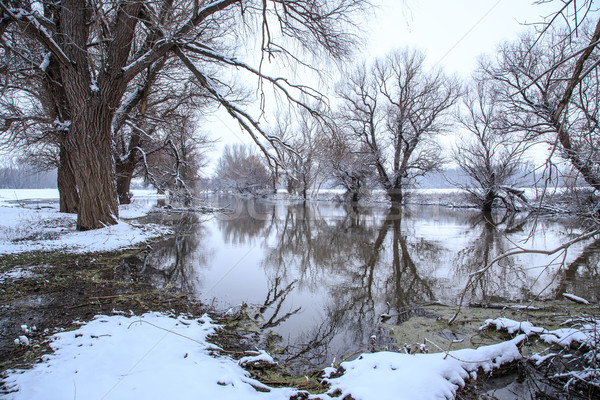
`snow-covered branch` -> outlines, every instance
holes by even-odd
[[[258,121],[254,119],[246,112],[225,97],[213,83],[211,79],[199,70],[194,64],[177,46],[174,51],[184,64],[194,75],[200,85],[208,91],[219,104],[223,106],[226,110],[252,138],[259,147],[267,159],[270,166],[284,167],[281,161],[281,155],[278,146],[282,146],[287,149],[292,150],[278,138],[269,134],[263,130]],[[260,140],[259,135],[267,140],[275,151],[276,155],[271,154]]]
[[[0,8],[12,21],[19,23],[28,23],[27,29],[33,32],[39,39],[57,59],[62,65],[71,65],[72,62],[60,46],[55,41],[52,34],[38,21],[39,16],[38,13],[32,13],[22,9],[10,9],[4,2],[0,2]]]

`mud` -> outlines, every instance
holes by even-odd
[[[40,356],[49,350],[46,341],[50,335],[62,330],[76,329],[78,321],[88,321],[96,315],[133,314],[155,311],[201,315],[208,310],[203,305],[190,299],[175,286],[157,288],[130,268],[127,260],[133,257],[143,257],[144,248],[124,252],[81,255],[54,253],[30,253],[0,257],[0,273],[2,277],[0,284],[0,370],[26,366],[38,360]],[[24,329],[28,329],[27,336],[30,341],[30,346],[15,345],[14,340],[24,333]]]

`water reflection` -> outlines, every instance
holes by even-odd
[[[487,264],[495,257],[516,245],[549,249],[569,239],[578,232],[578,223],[554,219],[534,220],[525,216],[482,215],[475,211],[430,207],[402,209],[377,206],[361,208],[324,203],[288,203],[271,201],[216,198],[215,206],[231,206],[232,214],[210,218],[191,213],[169,217],[181,225],[183,234],[155,245],[143,261],[145,272],[156,285],[174,285],[202,300],[224,310],[246,302],[258,326],[272,331],[281,339],[280,346],[286,347],[285,360],[299,365],[323,365],[331,363],[333,358],[368,346],[381,327],[381,316],[385,312],[396,325],[422,310],[418,307],[431,302],[455,304],[470,274]],[[527,301],[539,296],[553,298],[566,290],[596,302],[598,291],[589,281],[597,282],[600,257],[600,240],[571,248],[562,266],[558,260],[537,255],[525,255],[506,258],[486,273],[469,294],[471,302]],[[535,222],[537,229],[530,235]]]

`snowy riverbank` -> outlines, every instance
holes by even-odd
[[[158,314],[146,314],[142,316],[100,316],[75,331],[59,333],[50,338],[54,354],[43,357],[43,361],[30,370],[10,371],[5,383],[9,399],[46,400],[72,398],[120,399],[127,398],[162,399],[166,398],[189,399],[195,398],[244,399],[287,399],[298,393],[298,389],[268,387],[255,380],[240,366],[244,359],[237,362],[227,357],[211,355],[216,346],[207,342],[207,336],[218,328],[206,317],[195,319],[176,318]],[[315,398],[328,399],[335,393],[350,394],[356,399],[452,399],[458,389],[480,369],[488,373],[505,363],[521,359],[514,340],[474,350],[463,350],[449,353],[410,355],[386,352],[362,355],[360,359],[342,364],[347,372],[338,378],[328,379],[332,386],[329,393],[311,396]],[[268,360],[263,354],[259,359]]]
[[[196,317],[153,312],[135,315],[113,310],[111,315],[88,316],[75,330],[54,329],[44,333],[24,320],[6,319],[2,324],[17,324],[18,333],[11,333],[15,348],[27,352],[49,345],[53,352],[42,356],[32,368],[4,370],[0,384],[0,399],[20,400],[80,398],[85,399],[116,399],[129,398],[158,399],[170,398],[183,399],[207,398],[232,399],[327,399],[348,397],[356,400],[413,399],[454,399],[461,388],[472,380],[522,360],[539,364],[571,355],[565,349],[579,346],[584,350],[582,359],[596,357],[597,342],[600,332],[598,322],[565,321],[565,328],[552,331],[534,326],[530,323],[503,319],[489,320],[483,329],[499,329],[516,336],[509,340],[479,348],[433,353],[434,348],[422,342],[421,353],[380,352],[357,355],[353,360],[335,364],[323,371],[322,380],[330,386],[322,393],[309,395],[303,391],[304,385],[282,388],[270,387],[256,380],[242,365],[252,365],[255,361],[272,362],[272,358],[260,348],[237,361],[208,341],[208,335],[218,332],[219,326],[206,316]],[[6,202],[0,205],[0,255],[37,251],[76,253],[110,251],[130,247],[168,232],[164,227],[140,225],[132,221],[123,221],[116,226],[90,232],[75,232],[74,216],[59,213],[55,205],[45,197],[34,203],[24,201],[22,192],[18,204]],[[36,274],[35,268],[23,271],[30,275],[18,274],[20,266],[16,264],[0,272],[0,285],[14,286]],[[581,378],[600,385],[599,370],[591,362],[583,369],[564,376],[564,383]],[[120,210],[122,218],[136,218],[150,211],[145,205],[126,206]],[[522,354],[520,346],[527,341],[530,346],[535,340],[547,344],[543,350]],[[99,308],[100,299],[110,299],[125,295],[112,293],[90,294]],[[93,271],[89,279],[95,282],[102,278]],[[106,280],[120,284],[112,274]],[[72,308],[80,307],[83,300],[78,300]],[[61,280],[64,290],[71,289]],[[146,290],[149,299],[155,294]],[[49,282],[41,280],[42,284],[48,286]]]
[[[1,189],[0,194],[0,255],[37,251],[58,251],[72,253],[106,252],[134,246],[169,233],[169,230],[161,226],[148,224],[140,225],[128,220],[138,218],[148,214],[151,208],[140,203],[119,206],[120,222],[116,225],[96,231],[79,232],[75,229],[76,215],[58,212],[58,191],[54,189],[32,190],[21,190]],[[154,191],[139,191],[134,194],[140,198],[157,196]]]
[[[141,316],[98,316],[75,331],[62,332],[49,337],[53,354],[43,356],[41,361],[29,370],[9,370],[4,381],[6,399],[47,400],[73,398],[121,399],[128,398],[159,399],[171,398],[182,399],[208,398],[215,399],[276,399],[307,398],[318,399],[347,398],[367,400],[384,400],[453,399],[457,391],[480,374],[490,374],[502,366],[522,360],[518,345],[536,334],[548,343],[558,343],[567,347],[575,344],[595,346],[600,325],[587,325],[585,329],[548,331],[528,323],[503,319],[491,320],[481,329],[496,328],[519,334],[512,340],[478,348],[431,354],[404,354],[389,352],[363,354],[353,361],[344,362],[335,368],[326,368],[324,380],[331,385],[327,393],[310,395],[297,388],[278,388],[270,387],[252,378],[242,365],[258,362],[272,362],[272,358],[262,351],[250,354],[237,361],[227,356],[217,355],[220,349],[207,341],[207,337],[217,331],[218,327],[206,316],[199,318],[175,317],[157,313],[148,313]],[[29,328],[23,325],[22,346],[35,345],[25,339]],[[536,354],[529,358],[542,362],[550,357]],[[586,371],[588,379],[593,378],[594,371]],[[326,378],[334,373],[336,377]]]

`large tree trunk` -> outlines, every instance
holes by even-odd
[[[79,208],[79,197],[75,177],[68,159],[68,153],[63,144],[61,142],[59,153],[59,163],[57,177],[57,183],[59,194],[60,212],[69,213],[77,213]]]
[[[394,204],[401,204],[403,200],[403,193],[401,188],[393,188],[387,190],[388,197],[389,197],[391,202]]]
[[[86,230],[97,229],[117,223],[118,211],[116,188],[113,168],[112,139],[110,127],[112,114],[109,109],[98,101],[91,101],[87,107],[82,107],[78,116],[74,118],[70,133],[67,142],[67,149],[70,155],[69,160],[75,175],[80,198],[77,226],[77,230]]]
[[[484,213],[491,213],[493,206],[494,200],[495,200],[497,196],[496,192],[492,190],[488,190],[484,195],[481,204],[481,211]]]
[[[62,0],[60,10],[60,38],[62,49],[69,60],[64,60],[61,66],[61,77],[71,116],[71,124],[65,142],[65,147],[69,154],[69,163],[74,174],[80,198],[77,222],[77,230],[97,229],[118,223],[118,208],[113,159],[111,122],[127,84],[122,75],[122,69],[127,63],[129,51],[131,47],[138,15],[142,2],[122,2],[117,8],[114,21],[111,27],[112,40],[107,45],[105,61],[96,78],[90,72],[94,70],[89,64],[90,58],[88,47],[93,8],[86,2],[79,0]]]

